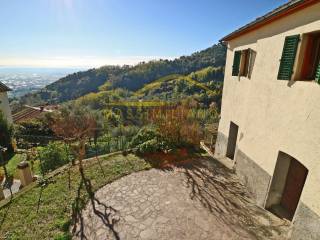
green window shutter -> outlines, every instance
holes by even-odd
[[[239,74],[240,65],[241,55],[241,51],[235,51],[234,55],[234,59],[232,69],[232,76],[238,76]]]
[[[316,72],[316,80],[319,85],[320,83],[320,62],[319,62]]]
[[[285,39],[282,55],[280,62],[280,65],[278,75],[278,80],[291,80],[291,77],[293,73],[293,69],[295,61],[298,45],[300,39],[300,35],[296,35],[292,36],[287,36]]]

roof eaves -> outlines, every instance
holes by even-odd
[[[223,42],[231,40],[239,36],[251,31],[264,25],[274,20],[276,20],[284,16],[288,13],[294,12],[299,10],[303,8],[318,2],[320,2],[320,0],[292,0],[288,2],[262,16],[240,28],[229,34],[221,39],[220,42]]]
[[[11,89],[7,86],[1,82],[0,83],[0,92],[4,92],[11,91],[13,90]]]

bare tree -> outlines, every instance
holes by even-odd
[[[95,198],[95,194],[92,187],[91,181],[85,176],[83,160],[86,154],[85,144],[89,139],[94,138],[96,142],[97,134],[97,122],[94,114],[87,110],[76,108],[74,109],[64,109],[59,113],[54,116],[51,120],[51,128],[56,135],[64,139],[65,143],[71,145],[71,148],[77,157],[78,163],[78,167],[81,177],[78,193],[73,209],[73,223],[74,221],[73,233],[75,233],[77,228],[77,223],[80,223],[80,230],[79,232],[81,239],[86,239],[83,229],[82,211],[79,207],[81,199],[80,198],[80,192],[83,185],[89,197],[94,212],[113,233],[116,239],[119,239],[118,233],[115,231],[113,226],[117,220],[112,217],[111,214],[117,211],[111,207],[105,205]],[[97,205],[104,207],[104,212],[97,209]],[[70,186],[70,167],[69,169],[69,188]]]
[[[158,108],[151,109],[149,112],[149,121],[157,126],[164,137],[174,143],[180,144],[184,142],[195,146],[199,145],[202,134],[200,126],[198,122],[194,119],[190,117],[190,110],[192,106],[185,104],[180,104],[174,107],[170,106],[165,106]]]
[[[51,128],[56,135],[64,140],[65,146],[71,148],[77,157],[79,165],[79,169],[81,176],[84,176],[83,167],[83,160],[85,156],[85,144],[88,139],[94,137],[97,127],[97,123],[93,115],[88,111],[83,110],[79,109],[69,109],[65,108],[59,113],[55,115],[51,118],[50,123]],[[73,158],[71,160],[71,164],[74,165],[76,164]],[[69,181],[70,179],[70,167],[69,169]],[[70,186],[70,180],[69,182],[69,188]]]

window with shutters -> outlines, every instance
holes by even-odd
[[[252,61],[251,61],[253,50],[249,49],[244,49],[246,50],[236,51],[235,50],[234,57],[232,72],[232,76],[243,76],[248,77],[251,70]]]
[[[240,67],[239,76],[247,76],[248,74],[249,60],[250,54],[250,50],[248,49],[244,50],[241,51],[241,56]]]
[[[305,80],[303,81],[312,80],[316,80],[319,84],[320,82],[320,35],[319,31],[314,33],[304,34],[302,38],[301,51],[299,62],[298,64],[299,64],[297,71],[298,71],[297,76],[296,75],[295,80]]]
[[[298,46],[300,39],[300,35],[295,35],[291,36],[286,36],[283,48],[282,56],[280,60],[280,64],[278,74],[278,80],[291,80],[297,52]]]
[[[235,51],[234,53],[234,57],[232,69],[232,76],[237,76],[239,75],[240,65],[241,55],[241,51]]]

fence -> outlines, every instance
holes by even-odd
[[[86,147],[86,157],[92,157],[96,155],[96,154],[99,155],[106,154],[114,152],[121,151],[125,150],[129,148],[129,144],[131,140],[131,137],[123,136],[113,137],[109,136],[98,139],[96,146],[92,141],[87,144]]]

